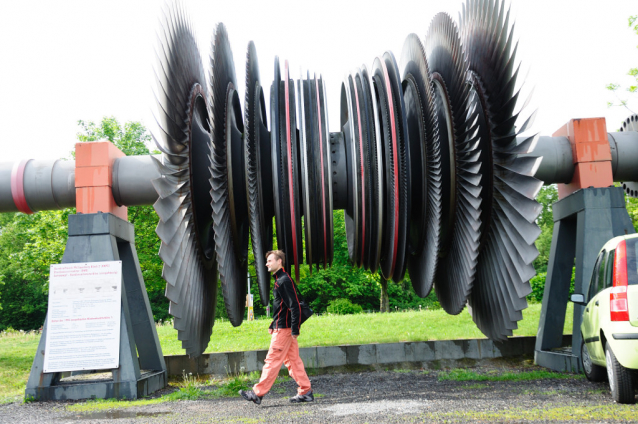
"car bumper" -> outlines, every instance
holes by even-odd
[[[611,347],[618,361],[623,367],[633,369],[638,369],[638,328],[631,326],[629,322],[612,322],[610,328],[605,333],[607,341]]]
[[[613,339],[618,340],[638,340],[638,333],[613,333],[612,335]]]

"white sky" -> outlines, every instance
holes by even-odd
[[[147,125],[151,123],[152,54],[161,6],[159,1],[0,1],[0,162],[29,158],[45,159],[67,156],[74,146],[78,119],[98,121],[104,116],[113,115],[121,121],[140,120]],[[289,60],[293,77],[297,78],[301,69],[323,74],[326,84],[331,132],[338,130],[340,85],[345,72],[363,64],[370,67],[375,57],[390,49],[399,60],[404,39],[411,31],[424,38],[431,20],[437,12],[448,12],[457,20],[462,0],[416,1],[393,0],[381,1],[210,1],[184,0],[200,41],[200,49],[206,65],[214,23],[221,21],[227,26],[233,51],[242,102],[244,93],[246,45],[251,38],[256,44],[263,84],[269,88],[273,75],[274,56]],[[638,3],[634,0],[593,1],[575,0],[512,0],[511,6],[519,42],[519,56],[527,73],[526,88],[534,87],[533,107],[540,108],[534,130],[548,136],[572,118],[606,116],[609,131],[615,131],[630,113],[625,108],[607,108],[607,102],[615,98],[604,88],[610,81],[628,85],[631,80],[626,74],[630,67],[638,67],[638,38],[627,26],[627,16],[638,13]],[[638,99],[634,99],[634,109],[638,113]]]

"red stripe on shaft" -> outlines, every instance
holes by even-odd
[[[320,105],[320,97],[319,90],[318,81],[315,76],[317,99],[318,124],[319,132],[320,155],[321,161],[321,174],[322,188],[323,230],[323,235],[324,241],[323,245],[324,249],[324,268],[327,262],[327,244],[326,221],[326,215],[325,192],[325,183],[323,154],[322,127],[322,121]]]
[[[395,221],[394,230],[394,248],[390,275],[393,275],[396,263],[396,259],[398,244],[399,209],[398,190],[398,164],[397,157],[398,153],[396,135],[396,126],[395,121],[392,95],[392,91],[389,79],[387,68],[383,58],[379,57],[382,67],[385,80],[388,103],[390,111],[391,131],[393,147],[394,179],[394,199],[395,203],[394,214]]]
[[[299,273],[299,263],[297,253],[296,226],[295,217],[293,182],[292,153],[290,130],[290,116],[289,93],[289,71],[288,62],[286,59],[285,66],[285,100],[286,122],[286,130],[288,154],[289,182],[289,191],[290,193],[289,198],[291,210],[291,221],[293,250],[296,274],[297,278]]]
[[[23,160],[14,164],[11,174],[11,181],[10,181],[12,197],[15,205],[20,212],[27,214],[33,214],[33,212],[30,208],[26,200],[24,189],[24,172],[27,164],[31,159]]]

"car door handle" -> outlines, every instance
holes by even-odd
[[[589,312],[589,308],[586,308],[586,312]]]
[[[598,299],[595,303],[595,306],[599,306],[599,302]]]

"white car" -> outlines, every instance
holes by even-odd
[[[588,380],[601,381],[608,377],[613,399],[619,403],[635,403],[636,374],[638,369],[638,234],[613,238],[607,242],[601,250],[594,266],[591,280],[586,293],[572,295],[572,301],[585,306],[581,327],[582,338],[581,353],[582,365]]]

